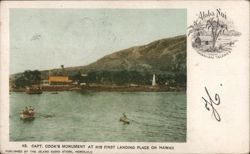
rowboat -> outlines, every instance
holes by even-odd
[[[36,116],[27,114],[21,113],[20,114],[20,119],[23,120],[34,120],[36,118],[34,117]]]
[[[21,120],[33,120],[35,117],[35,113],[33,108],[31,107],[28,108],[27,106],[24,111],[23,109],[23,111],[19,114],[21,115],[19,115]]]
[[[125,124],[130,124],[130,123],[129,119],[125,117],[121,117],[120,120],[122,122]]]
[[[53,92],[50,94],[58,94],[58,92]]]

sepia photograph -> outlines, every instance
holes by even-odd
[[[100,142],[186,142],[187,130],[187,116],[186,93],[187,81],[186,58],[186,44],[187,16],[186,9],[73,9],[11,8],[9,14],[10,51],[9,100],[9,140],[13,142],[18,141],[45,141]]]

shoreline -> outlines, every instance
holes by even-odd
[[[41,87],[42,91],[47,92],[68,91],[87,92],[171,92],[186,91],[186,87],[182,86],[148,86],[143,85],[137,86],[113,86],[99,85],[95,85],[93,86],[52,86],[43,86]],[[10,92],[25,92],[25,88],[21,88],[19,89],[11,89]]]

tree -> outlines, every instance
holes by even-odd
[[[17,88],[24,88],[26,86],[30,86],[34,84],[39,84],[41,80],[41,72],[37,70],[32,71],[30,70],[25,70],[27,71],[23,72],[21,76],[14,80],[16,81],[14,82]]]
[[[82,77],[80,72],[77,72],[77,73],[70,75],[70,79],[74,81],[75,82],[79,83],[82,82]]]
[[[191,34],[193,34],[193,38],[195,38],[199,36],[204,30],[205,27],[204,26],[201,22],[200,20],[198,23],[197,19],[196,21],[194,21],[193,25],[192,25],[187,28],[189,29],[188,36]]]
[[[211,28],[212,44],[212,49],[215,49],[216,42],[219,36],[223,33],[224,33],[225,30],[227,30],[227,26],[224,22],[220,21],[218,17],[217,16],[217,20],[213,18],[212,18],[208,20],[207,19],[206,27],[209,31]]]
[[[32,76],[33,83],[35,84],[39,84],[41,81],[41,72],[37,70],[35,70],[31,72]]]

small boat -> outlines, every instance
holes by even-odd
[[[125,117],[120,117],[120,121],[124,123],[125,124],[130,124],[129,119]]]
[[[130,124],[129,120],[126,115],[127,114],[123,113],[122,117],[120,117],[119,121],[124,123],[125,124]]]
[[[21,113],[20,114],[20,119],[23,120],[34,120],[36,118],[34,117],[36,116],[27,114]]]
[[[120,120],[122,122],[125,124],[129,124],[130,123],[128,119],[123,117],[121,117]]]
[[[34,109],[30,107],[29,110],[26,106],[25,110],[24,110],[19,114],[21,115],[19,115],[21,120],[33,120],[35,118],[35,114]]]
[[[42,89],[39,87],[27,87],[25,91],[27,94],[42,94]]]
[[[51,92],[51,94],[58,94],[58,92]]]

